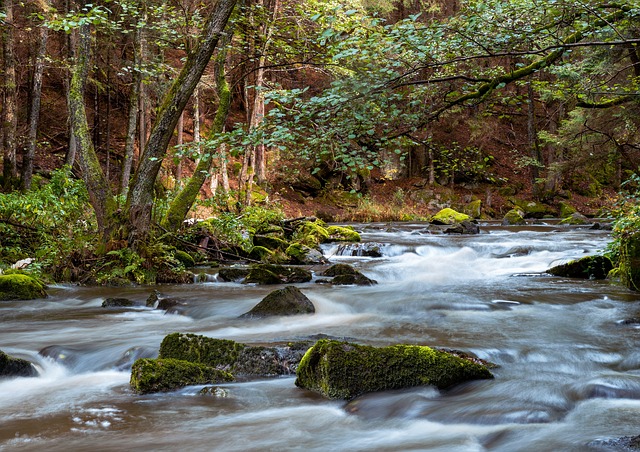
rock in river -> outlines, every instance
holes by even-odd
[[[301,314],[310,314],[315,313],[315,308],[312,302],[295,286],[287,286],[285,288],[273,291],[249,311],[241,316],[250,318],[274,316],[285,316]]]
[[[295,384],[299,387],[318,392],[328,398],[350,400],[362,394],[379,391],[412,387],[422,385],[433,385],[441,389],[470,380],[494,378],[486,366],[451,354],[424,346],[406,345],[397,345],[380,348],[332,340],[319,340],[304,356],[297,370],[297,378]]]
[[[48,297],[45,291],[44,285],[34,278],[24,274],[14,274],[0,275],[0,301],[17,300],[29,300]]]
[[[0,378],[21,377],[26,377],[37,376],[38,373],[32,363],[23,359],[12,357],[0,350]]]

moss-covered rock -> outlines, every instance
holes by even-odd
[[[568,217],[577,212],[577,211],[573,206],[568,203],[563,201],[559,203],[559,217],[563,219]]]
[[[110,297],[104,300],[102,304],[102,308],[121,307],[131,307],[135,306],[135,302],[127,298]]]
[[[189,268],[193,267],[197,264],[196,263],[194,259],[191,255],[184,251],[180,250],[176,250],[174,253],[174,258],[183,264],[185,268]]]
[[[439,388],[446,388],[468,380],[493,378],[491,372],[483,365],[429,347],[409,345],[397,345],[380,348],[324,339],[317,342],[304,356],[297,370],[297,378],[295,384],[299,387],[318,392],[328,398],[348,400],[366,393],[425,385],[433,385]]]
[[[479,234],[480,230],[479,226],[475,222],[469,221],[462,221],[464,222],[454,224],[443,231],[444,233],[449,234]]]
[[[47,296],[44,285],[36,279],[30,276],[22,274],[10,274],[6,275],[0,275],[0,301],[17,300],[29,300],[42,298],[46,298]]]
[[[292,263],[306,265],[324,264],[328,262],[327,260],[321,252],[297,242],[292,244],[286,249],[285,254],[291,259]]]
[[[287,286],[285,288],[273,291],[249,311],[240,317],[251,317],[284,316],[315,313],[315,308],[312,302],[295,286]]]
[[[562,220],[561,220],[560,224],[571,225],[583,225],[588,223],[589,221],[586,216],[583,215],[577,212],[574,212],[567,217]]]
[[[218,276],[222,281],[229,282],[238,282],[244,279],[249,274],[250,270],[249,268],[227,267],[218,269]]]
[[[519,225],[525,225],[526,223],[524,218],[524,214],[521,210],[517,209],[513,209],[509,211],[505,215],[502,221],[502,226]]]
[[[550,268],[547,272],[548,273],[555,276],[588,279],[605,279],[613,267],[611,260],[605,256],[588,256],[577,260],[573,260],[567,263]]]
[[[289,246],[289,242],[286,241],[278,237],[266,235],[255,235],[253,238],[253,242],[254,246],[260,246],[270,250],[285,250]]]
[[[481,218],[482,212],[481,214],[482,206],[482,201],[478,199],[471,202],[464,206],[463,213],[469,215],[472,219],[477,219]]]
[[[469,215],[455,211],[454,209],[449,208],[445,208],[441,210],[431,218],[431,222],[435,224],[444,225],[450,225],[461,222],[470,220],[471,218]]]
[[[193,334],[172,333],[163,339],[160,349],[160,358],[169,358],[183,360],[225,370],[235,375],[250,376],[258,376],[289,375],[294,373],[302,357],[312,344],[306,341],[296,342],[274,347],[252,346],[229,340],[211,338]]]
[[[4,378],[19,377],[26,377],[37,376],[38,374],[33,364],[23,359],[10,356],[0,350],[0,379]]]
[[[278,284],[299,283],[307,282],[311,280],[312,276],[311,272],[302,268],[293,267],[268,264],[258,264],[251,266],[248,276],[244,279],[244,283],[254,283],[262,285]]]
[[[328,241],[335,242],[360,242],[361,238],[359,233],[352,228],[354,227],[348,226],[344,227],[340,226],[328,226],[327,230],[329,237]]]
[[[212,384],[233,381],[234,377],[230,373],[201,364],[175,359],[158,359],[142,358],[135,361],[132,367],[130,385],[135,392],[142,394],[175,390],[185,386],[194,385]]]
[[[334,285],[372,285],[377,284],[377,281],[370,279],[348,264],[334,264],[322,273],[322,276],[334,277],[331,281],[321,281],[324,282],[329,282]]]
[[[523,212],[522,216],[525,218],[532,218],[541,219],[548,215],[554,215],[555,213],[552,208],[544,204],[538,202],[519,199],[509,199],[510,203],[517,209]]]
[[[264,262],[268,262],[274,257],[274,252],[262,246],[254,246],[251,250],[249,254],[249,258],[260,261]]]
[[[318,245],[329,240],[329,234],[322,221],[318,220],[314,221],[304,221],[298,226],[293,237],[294,241],[295,241],[310,247],[318,247]]]

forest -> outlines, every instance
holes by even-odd
[[[250,250],[235,237],[269,217],[313,216],[325,221],[428,221],[441,209],[479,203],[477,218],[500,219],[514,207],[526,217],[559,217],[568,210],[592,217],[617,218],[615,258],[636,229],[635,195],[639,155],[638,86],[640,79],[640,4],[636,1],[512,0],[240,0],[106,0],[87,3],[77,0],[41,0],[24,2],[5,0],[2,9],[2,192],[0,196],[0,262],[4,268],[23,258],[35,258],[34,267],[56,280],[79,279],[86,261],[112,266],[126,254],[127,265],[153,267],[152,262],[175,261],[175,250],[194,236],[183,221],[190,218],[214,219],[211,236],[228,255],[245,256]],[[132,279],[154,281],[154,275]]]

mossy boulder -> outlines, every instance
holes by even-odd
[[[482,201],[478,199],[471,202],[464,206],[463,213],[469,215],[472,219],[477,219],[481,218]]]
[[[313,278],[311,272],[305,269],[296,267],[266,264],[258,264],[251,266],[249,273],[243,281],[245,283],[254,283],[262,285],[278,284],[301,283],[310,281]]]
[[[361,238],[359,233],[352,228],[354,227],[348,226],[344,227],[340,226],[329,226],[327,230],[329,237],[328,241],[333,242],[360,242]]]
[[[324,264],[328,262],[327,260],[321,252],[313,248],[311,248],[300,243],[293,243],[286,249],[285,254],[291,259],[292,263],[306,265]]]
[[[174,258],[178,261],[183,264],[185,268],[189,268],[193,267],[197,264],[196,263],[193,257],[188,253],[184,251],[180,250],[176,250],[174,253]]]
[[[225,370],[235,375],[250,376],[260,376],[289,375],[294,373],[302,357],[312,344],[306,341],[296,342],[270,347],[248,345],[229,340],[212,338],[193,334],[172,333],[163,339],[160,349],[159,357],[183,360]]]
[[[296,386],[318,392],[327,398],[349,400],[366,393],[425,385],[433,385],[442,389],[470,380],[494,378],[492,374],[484,365],[441,351],[424,346],[406,345],[397,345],[380,348],[333,340],[322,339],[318,341],[303,357],[297,371]]]
[[[218,276],[222,281],[229,282],[238,282],[244,279],[250,273],[250,268],[226,267],[218,269]]]
[[[310,247],[317,247],[321,244],[329,240],[330,236],[322,221],[318,220],[314,221],[304,221],[298,226],[294,234],[293,239],[295,241]]]
[[[560,224],[571,225],[583,225],[588,223],[589,221],[586,216],[583,215],[577,212],[574,212],[567,217],[562,220],[561,220]]]
[[[0,350],[0,379],[4,378],[21,377],[28,377],[37,376],[38,373],[33,364],[26,360],[13,357]]]
[[[254,246],[249,253],[249,257],[252,259],[264,262],[268,262],[274,257],[274,252],[265,247],[261,246]]]
[[[0,276],[0,301],[19,300],[29,300],[42,298],[46,298],[47,296],[44,285],[36,279],[30,276],[23,274],[4,274]]]
[[[577,260],[573,260],[567,263],[550,268],[547,272],[548,273],[555,276],[588,279],[605,279],[613,267],[611,260],[605,256],[588,256]]]
[[[513,209],[509,211],[505,215],[502,221],[502,226],[521,225],[525,225],[526,223],[524,218],[524,214],[521,210],[517,209]]]
[[[254,247],[259,246],[263,247],[269,250],[280,250],[284,251],[289,245],[290,243],[278,237],[266,235],[255,235],[253,238]]]
[[[559,203],[559,217],[563,219],[569,217],[573,214],[577,212],[577,211],[573,206],[568,203],[564,201]]]
[[[322,281],[325,282],[329,282],[333,285],[373,285],[377,284],[377,281],[370,279],[348,264],[334,264],[322,273],[322,276],[328,276],[334,278],[330,281]]]
[[[310,314],[315,313],[315,308],[312,302],[295,286],[287,286],[287,287],[273,291],[249,311],[240,317],[250,317],[248,318],[275,316],[286,316],[302,314]]]
[[[544,204],[537,202],[518,199],[509,199],[510,203],[517,209],[523,212],[522,216],[525,218],[532,218],[541,219],[549,215],[553,215],[556,213],[550,207]]]
[[[461,222],[470,220],[471,218],[469,215],[455,211],[454,209],[449,208],[445,208],[436,213],[431,219],[431,223],[439,225],[450,225]]]
[[[130,385],[135,392],[142,394],[175,390],[185,386],[211,384],[233,381],[234,377],[230,373],[201,364],[177,359],[159,359],[142,358],[135,361],[132,367]]]
[[[102,304],[103,309],[104,308],[127,307],[131,307],[135,306],[135,302],[127,298],[110,297],[105,299]]]

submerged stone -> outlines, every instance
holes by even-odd
[[[241,316],[242,317],[288,316],[302,314],[310,314],[315,313],[315,308],[312,302],[295,286],[287,286],[285,288],[273,291],[249,311]]]
[[[605,256],[588,256],[577,260],[573,260],[567,263],[553,267],[547,270],[547,273],[555,276],[588,279],[605,279],[613,267],[611,260]]]
[[[0,301],[23,300],[30,300],[48,297],[45,291],[44,285],[35,278],[24,274],[19,274],[14,274],[0,275]]]
[[[425,385],[433,385],[442,389],[470,380],[494,378],[486,366],[426,346],[398,345],[380,348],[332,340],[319,340],[304,356],[297,370],[297,378],[295,384],[299,387],[317,392],[328,398],[349,400],[366,393]]]
[[[37,376],[38,373],[33,364],[26,360],[13,357],[0,350],[0,379],[4,378],[21,377],[28,377]]]
[[[158,359],[142,358],[135,361],[132,367],[130,385],[135,392],[142,394],[156,392],[171,391],[182,387],[191,385],[212,384],[233,381],[233,377],[230,373],[201,364],[175,359]]]
[[[130,307],[135,306],[135,302],[131,300],[126,298],[111,297],[104,300],[102,304],[102,308],[121,307]]]
[[[249,274],[250,270],[249,268],[226,267],[224,268],[220,268],[218,272],[218,277],[222,280],[226,282],[238,282],[242,280]]]
[[[334,278],[330,281],[322,281],[324,282],[328,282],[334,285],[374,285],[378,282],[367,277],[351,266],[347,264],[335,264],[323,272],[322,275],[332,277]]]
[[[464,222],[454,224],[445,230],[444,229],[444,233],[449,234],[479,234],[480,230],[479,226],[475,223],[471,221],[462,221]]]

